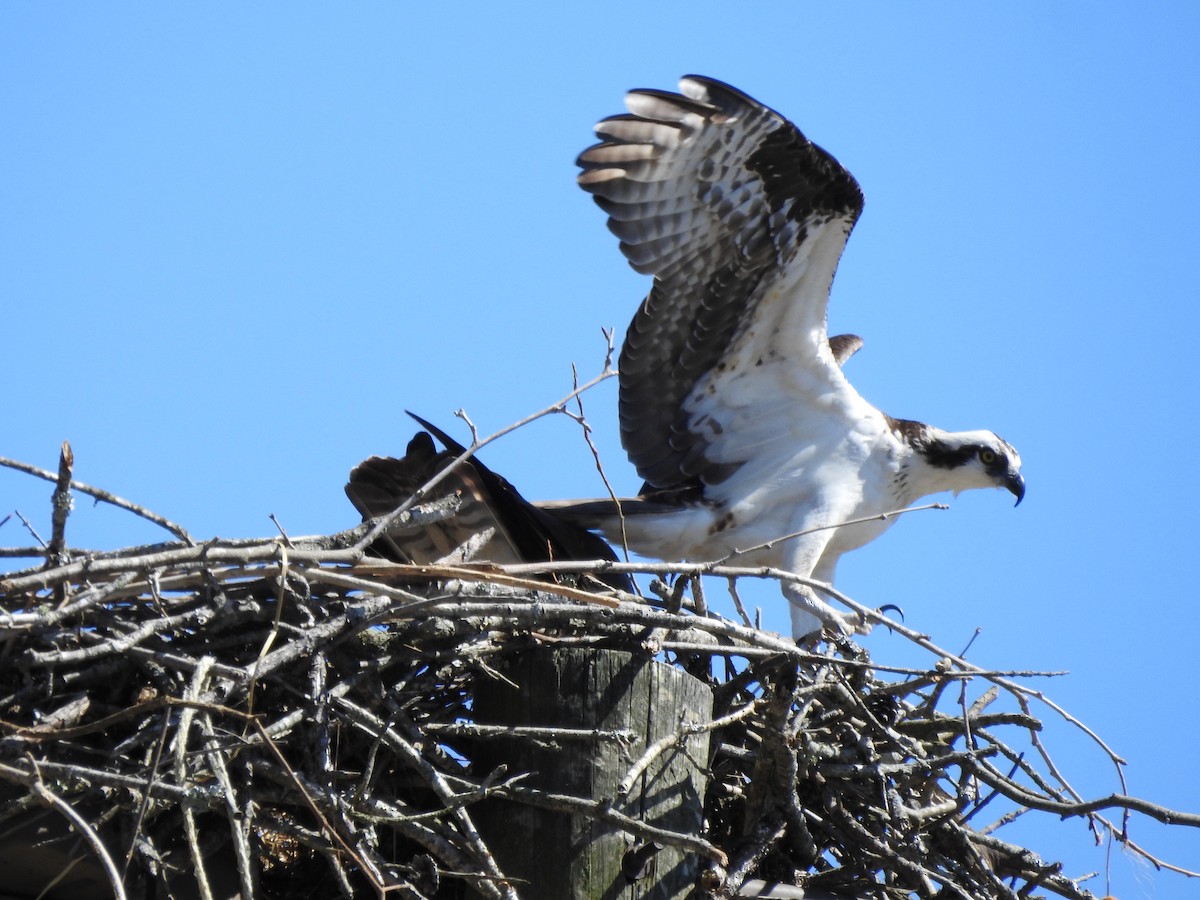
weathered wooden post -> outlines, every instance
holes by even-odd
[[[615,811],[664,829],[698,835],[701,827],[709,733],[687,735],[654,758],[623,799],[618,788],[649,745],[679,731],[681,724],[708,722],[713,711],[710,687],[680,669],[626,651],[568,648],[531,650],[510,656],[497,670],[501,677],[477,681],[474,708],[478,723],[513,727],[513,736],[483,741],[475,760],[480,776],[506,764],[507,774],[530,773],[519,785],[590,801],[611,802]],[[682,900],[694,886],[703,861],[672,846],[644,855],[645,869],[631,880],[634,857],[625,858],[635,840],[617,825],[584,813],[571,813],[505,800],[490,800],[476,808],[480,831],[504,873],[523,882],[515,884],[522,898],[580,900]],[[519,733],[530,726],[595,731],[592,737],[576,734],[557,738]]]

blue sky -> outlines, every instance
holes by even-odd
[[[648,284],[625,266],[597,208],[574,185],[574,158],[629,87],[672,87],[688,71],[723,78],[781,111],[855,173],[868,199],[833,288],[830,330],[859,332],[867,344],[846,370],[863,395],[890,413],[953,428],[993,428],[1021,449],[1030,490],[1020,510],[992,491],[962,495],[948,512],[917,513],[840,565],[839,587],[865,604],[898,603],[911,624],[956,650],[981,628],[969,656],[983,666],[1071,671],[1041,687],[1101,733],[1127,760],[1130,792],[1169,806],[1200,812],[1194,646],[1198,634],[1195,504],[1199,495],[1195,262],[1200,233],[1198,5],[1190,4],[642,3],[552,6],[5,4],[0,11],[0,280],[5,339],[0,454],[53,468],[62,439],[75,447],[76,477],[142,503],[202,536],[272,535],[271,512],[294,535],[341,530],[357,519],[340,488],[350,467],[368,454],[400,453],[412,431],[406,407],[454,430],[459,406],[488,434],[567,393],[574,362],[585,379],[602,366],[602,326],[623,330]],[[531,497],[597,496],[603,491],[576,425],[561,416],[505,437],[482,456]],[[164,536],[125,514],[79,502],[67,535],[76,546],[112,547]],[[1035,849],[1064,858],[1071,874],[1105,870],[1107,856],[1078,821],[1024,826]],[[1055,722],[1046,738],[1082,793],[1099,796],[1119,789],[1103,757]],[[1111,890],[1124,899],[1193,897],[1197,885],[1114,852]],[[638,487],[615,434],[615,385],[606,383],[585,398],[609,477],[625,493]],[[1200,868],[1200,834],[1134,819],[1133,839],[1174,864]],[[48,485],[0,470],[0,517],[17,508],[48,533]],[[878,661],[929,662],[885,633],[869,640]],[[773,589],[749,594],[771,628],[787,629],[787,615]],[[13,520],[0,529],[0,545],[29,543]]]

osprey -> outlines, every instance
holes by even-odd
[[[839,557],[879,537],[895,519],[840,524],[897,510],[928,494],[988,487],[1005,488],[1020,502],[1026,490],[1016,449],[989,430],[953,432],[887,415],[866,401],[847,380],[840,367],[863,343],[856,335],[827,336],[826,311],[831,284],[844,245],[864,205],[861,189],[850,173],[782,116],[727,84],[689,75],[680,82],[681,93],[636,89],[625,96],[629,113],[606,118],[595,127],[601,141],[580,154],[578,183],[608,215],[608,225],[635,271],[653,276],[653,285],[629,327],[619,358],[619,411],[622,443],[645,483],[637,499],[549,502],[542,507],[652,558],[701,562],[736,556],[737,565],[772,566],[824,583],[832,583]],[[821,630],[852,631],[863,623],[837,611],[808,586],[784,584],[795,638]]]

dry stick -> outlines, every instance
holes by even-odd
[[[1022,773],[1031,780],[1036,788],[1052,801],[1061,803],[1072,802],[1063,799],[1063,792],[1056,788],[1026,760],[1024,753],[1019,753],[987,730],[981,727],[976,730],[978,735],[988,740],[996,750],[1012,764],[1013,768],[1005,783],[1014,784],[1019,791],[1029,790],[1012,779],[1011,775],[1018,771]],[[1032,733],[1037,730],[1025,724],[1026,731]],[[1082,798],[1076,796],[1075,800],[1081,802]]]
[[[557,595],[565,598],[617,610],[621,604],[619,600],[568,586],[537,581],[532,579],[508,576],[502,569],[488,576],[488,581],[507,586],[532,591]],[[451,578],[469,580],[478,576],[469,568],[453,566],[434,566],[425,568],[436,573],[438,578]]]
[[[93,497],[97,500],[116,506],[148,520],[162,527],[190,546],[196,544],[186,530],[167,519],[139,505],[104,490],[93,487],[84,483],[72,480],[68,483],[70,488]],[[0,466],[11,468],[57,484],[58,478],[57,474],[44,469],[0,456]]]
[[[208,609],[197,609],[179,615],[145,621],[126,634],[106,639],[93,631],[81,631],[80,636],[96,643],[78,650],[62,650],[30,651],[28,664],[32,666],[47,667],[70,664],[128,652],[135,649],[141,643],[156,634],[173,629],[178,630],[188,624],[202,624],[209,616]]]
[[[614,611],[568,603],[531,602],[516,596],[506,602],[491,598],[477,600],[446,598],[424,601],[420,612],[435,611],[452,621],[471,616],[495,616],[499,621],[520,627],[535,625],[545,627],[549,621],[581,619],[600,627],[627,622],[641,628],[648,627],[670,629],[679,624],[680,616],[641,604],[624,603]],[[827,659],[821,655],[802,650],[793,643],[773,634],[752,631],[734,623],[718,619],[699,620],[688,617],[693,629],[721,637],[744,639],[752,646],[772,649],[776,654],[797,662]],[[719,654],[735,652],[736,648],[714,646],[711,651]],[[390,611],[381,618],[390,618],[394,614]]]
[[[43,549],[42,554],[48,552],[48,546],[47,541],[43,540],[25,516],[18,510],[14,511],[26,529],[35,540],[40,544]]]
[[[254,725],[259,735],[300,794],[308,807],[328,836],[334,842],[352,859],[358,864],[360,869],[378,893],[382,895],[385,885],[373,866],[367,864],[328,819],[298,774],[283,755],[275,741],[270,737],[260,721],[256,719]]]
[[[1192,878],[1200,878],[1200,871],[1192,870],[1172,864],[1153,855],[1131,839],[1124,837],[1119,840],[1134,852],[1143,857],[1158,869],[1164,869]],[[1103,822],[1112,834],[1119,833],[1115,825],[1097,813],[1092,813],[1096,818]]]
[[[53,569],[38,570],[12,575],[0,580],[0,593],[13,593],[43,589],[65,579],[78,579],[85,575],[91,580],[105,574],[126,572],[132,569],[171,568],[192,564],[217,564],[228,561],[244,565],[275,560],[277,555],[278,539],[258,539],[251,541],[230,541],[214,539],[201,545],[160,549],[139,548],[136,554],[111,554],[75,561]],[[353,549],[327,549],[293,549],[289,557],[295,562],[334,564],[348,564],[358,562],[363,554]],[[343,534],[366,533],[361,527]],[[293,543],[302,546],[297,538]]]
[[[1040,810],[1057,814],[1063,817],[1083,816],[1102,809],[1114,808],[1127,809],[1139,812],[1168,825],[1184,825],[1200,828],[1200,814],[1182,813],[1132,796],[1121,794],[1111,794],[1106,797],[1086,801],[1066,802],[1045,799],[1040,795],[1031,792],[1008,779],[992,765],[977,756],[970,764],[977,766],[981,779],[1016,802]]]
[[[264,582],[278,571],[277,567],[267,564],[252,564],[248,566],[231,566],[214,567],[201,563],[176,566],[172,575],[160,575],[158,570],[153,570],[140,580],[128,583],[118,590],[108,594],[107,599],[112,600],[141,597],[148,593],[158,608],[164,609],[176,603],[192,603],[195,597],[190,595],[183,598],[164,598],[163,594],[176,594],[188,591],[195,592],[216,582],[226,585],[246,584],[255,581]]]
[[[502,896],[508,900],[518,900],[514,892],[504,881],[505,877],[494,860],[465,809],[454,806],[453,800],[456,793],[447,781],[450,777],[436,769],[428,759],[384,720],[342,697],[330,697],[345,713],[347,718],[356,724],[367,724],[383,742],[400,755],[428,784],[443,804],[451,808],[451,813],[459,826],[477,864],[484,868],[484,874],[502,886],[497,888],[489,882],[484,883],[496,891],[495,896]]]
[[[542,726],[492,725],[459,722],[447,723],[424,722],[421,729],[432,734],[453,737],[470,737],[487,739],[519,737],[533,740],[598,742],[611,741],[626,744],[630,743],[636,735],[633,731],[626,729],[595,729]]]
[[[505,573],[504,567],[489,563],[472,565],[419,565],[392,563],[382,560],[354,568],[356,572],[377,575],[413,576],[427,580],[445,580],[484,581],[529,591],[550,594],[615,610],[620,606],[620,600],[566,585],[513,576]],[[357,580],[363,589],[377,590],[378,584],[322,570],[314,574],[314,580],[347,585],[353,580]],[[422,601],[426,598],[415,598]]]
[[[741,888],[746,886],[749,875],[755,872],[765,856],[786,836],[788,829],[788,822],[781,821],[770,827],[761,821],[756,828],[756,837],[746,845],[742,849],[729,865],[722,887],[730,887],[739,892],[732,896],[741,896]]]
[[[454,795],[450,803],[439,808],[419,813],[397,813],[399,820],[387,819],[388,823],[400,820],[411,823],[418,823],[423,821],[439,819],[454,809],[467,806],[486,798],[496,790],[498,778],[506,772],[506,766],[502,765],[469,789]],[[529,777],[531,773],[520,773],[498,782],[500,787],[515,784]]]
[[[626,562],[630,559],[625,518],[621,501],[616,494],[606,474],[597,448],[592,439],[592,430],[585,417],[582,396],[576,398],[579,413],[577,417],[566,414],[581,426],[584,439],[592,454],[595,464],[606,490],[616,509],[620,526],[621,546]],[[608,342],[608,356],[605,362],[606,371],[610,366],[611,360],[613,334],[611,330],[606,331],[602,330]],[[578,371],[572,362],[573,385],[578,386]]]
[[[140,798],[142,791],[148,791],[157,799],[172,803],[190,803],[202,805],[210,800],[204,791],[160,782],[148,782],[143,778],[119,774],[78,764],[58,763],[43,759],[36,762],[36,775],[43,771],[56,774],[62,778],[90,784],[94,783],[129,791]],[[0,762],[0,777],[6,777],[13,772],[21,773],[22,769],[6,767]],[[35,777],[29,773],[22,773],[29,777]]]
[[[199,830],[196,823],[195,811],[191,804],[186,803],[181,805],[186,841],[192,861],[197,887],[202,900],[213,900],[213,896],[199,843]],[[175,777],[178,784],[186,784],[190,782],[187,769],[187,743],[195,710],[190,707],[184,707],[175,735]],[[200,700],[214,660],[206,655],[201,658],[185,694],[186,699]]]
[[[1050,772],[1077,801],[1082,801],[1082,796],[1063,776],[1036,732],[1030,732],[1030,738],[1031,742],[1047,766]],[[1115,766],[1123,791],[1128,787],[1121,767],[1125,761],[1119,757],[1102,742],[1101,746],[1107,750]],[[1016,699],[1024,712],[1029,713],[1028,701],[1025,697],[1018,695]]]
[[[688,580],[692,588],[692,602],[696,616],[707,617],[708,613],[708,608],[704,592],[702,579],[697,575]]]
[[[249,684],[247,704],[248,711],[252,714],[254,710],[255,689],[260,665],[269,652],[275,641],[281,625],[287,587],[286,583],[289,565],[288,560],[288,546],[285,540],[277,543],[280,555],[279,573],[277,576],[279,583],[276,599],[276,608],[273,624],[260,650],[256,660],[249,674]]]
[[[743,622],[748,627],[755,627],[756,623],[751,620],[744,606],[737,590],[735,578],[731,577],[727,579],[728,589],[736,610]]]
[[[125,588],[136,580],[139,574],[135,571],[128,571],[119,575],[113,581],[79,593],[71,603],[51,611],[14,613],[7,610],[0,610],[0,628],[10,628],[14,629],[31,627],[50,628],[91,606],[100,604],[109,599],[113,599]]]
[[[756,699],[738,710],[719,718],[705,722],[697,723],[684,722],[676,732],[666,735],[649,746],[642,755],[630,768],[619,784],[617,790],[618,796],[623,799],[627,798],[635,783],[656,757],[673,745],[680,745],[687,737],[704,732],[718,730],[745,718],[759,707],[760,701]]]
[[[308,759],[316,761],[318,784],[328,788],[336,783],[335,767],[331,752],[330,730],[331,724],[329,705],[327,700],[329,660],[325,652],[312,652],[309,665],[307,697],[312,700],[306,719],[310,728],[315,730],[315,749]],[[338,879],[343,886],[343,893],[352,894],[349,878],[336,854],[328,854],[329,861],[334,864]],[[376,857],[375,848],[371,846],[363,847],[362,829],[355,823],[358,840],[356,844],[363,858]],[[377,869],[382,872],[378,865],[379,859],[373,859]],[[368,827],[367,832],[373,836],[375,832]],[[303,641],[292,641],[293,646]]]
[[[146,783],[146,789],[141,792],[141,797],[134,822],[129,850],[126,855],[122,872],[122,878],[126,874],[134,856],[138,843],[138,838],[142,833],[142,826],[149,808],[154,780],[158,774],[158,769],[166,743],[170,725],[170,715],[163,715],[159,737],[151,761]]]
[[[2,547],[0,550],[0,558],[45,558],[48,552],[45,547]],[[87,554],[89,551],[78,551],[83,554]]]
[[[883,521],[907,513],[928,510],[949,510],[949,504],[937,502],[924,505],[893,510],[879,514],[857,518],[827,525],[814,527],[786,534],[747,548],[736,548],[729,554],[717,561],[718,565],[724,563],[738,556],[764,549],[772,548],[775,544],[821,531],[840,528],[852,525],[876,521]]]
[[[230,829],[242,896],[243,900],[251,900],[254,896],[254,879],[253,874],[254,858],[249,831],[251,822],[242,816],[237,804],[236,796],[226,762],[227,752],[223,748],[212,722],[211,716],[206,710],[198,716],[206,750],[205,756],[212,772],[221,788]]]
[[[79,559],[53,569],[10,576],[0,580],[0,593],[16,593],[41,590],[62,580],[100,576],[112,573],[127,574],[130,570],[139,569],[163,568],[189,563],[230,560],[245,563],[274,558],[275,542],[265,540],[250,547],[223,547],[217,542],[139,553],[134,555]],[[336,555],[329,561],[336,561]]]
[[[0,763],[0,777],[26,785],[38,799],[62,813],[74,825],[74,830],[88,842],[109,879],[115,900],[127,900],[120,874],[114,861],[98,835],[89,823],[65,801],[45,786],[37,770],[38,763],[31,758],[30,762],[36,770],[31,774]]]
[[[71,477],[73,466],[73,454],[69,442],[62,441],[59,466],[55,490],[52,495],[52,536],[48,549],[48,564],[57,565],[64,561],[66,548],[65,531],[67,519],[73,505],[70,489]]]
[[[692,835],[655,826],[614,810],[610,800],[589,800],[530,787],[514,785],[495,787],[494,794],[509,800],[539,807],[575,814],[584,814],[617,825],[625,831],[647,841],[654,841],[702,855],[724,866],[729,862],[723,850],[706,840]]]
[[[282,540],[287,547],[292,547],[293,545],[286,531],[277,518],[274,513],[270,513],[269,516],[270,521],[275,525],[280,534]]]
[[[51,569],[39,566],[9,573],[0,582],[0,593],[43,588],[60,580],[76,578],[85,573],[92,576],[135,568],[158,568],[206,561],[232,560],[249,564],[256,560],[274,558],[277,538],[225,539],[215,538],[200,544],[183,545],[179,543],[143,545],[114,550],[76,550],[76,561]],[[379,517],[333,535],[319,535],[290,538],[290,544],[296,550],[293,559],[330,564],[348,564],[358,562],[364,554],[353,547],[383,518]],[[413,507],[389,523],[399,521],[407,527],[417,527],[452,517],[457,511],[457,498],[445,498]],[[0,556],[46,556],[45,542],[41,548],[0,548]],[[36,539],[41,540],[30,525],[30,531]]]
[[[972,729],[972,719],[971,712],[975,709],[974,704],[969,711],[966,704],[968,681],[964,679],[959,684],[959,708],[961,712],[961,718],[964,724],[963,736],[965,745],[974,750],[977,746]],[[992,702],[998,694],[998,688],[993,684],[976,703],[977,704],[990,696],[986,703]],[[960,655],[965,657],[966,651],[981,631],[977,628],[974,634]],[[981,793],[975,784],[976,796]]]
[[[283,569],[279,563],[253,563],[246,566],[235,565],[215,567],[200,563],[174,566],[175,574],[161,577],[155,572],[140,580],[130,580],[128,576],[138,576],[137,572],[129,572],[77,599],[71,606],[55,611],[55,623],[87,605],[94,606],[99,598],[107,601],[140,597],[148,592],[160,608],[171,605],[172,601],[164,601],[160,595],[205,587],[214,582],[226,585],[245,585],[252,582],[264,583],[279,576]],[[18,628],[45,627],[53,623],[42,613],[27,613],[7,614],[0,609],[0,627]],[[335,576],[346,569],[323,569],[292,565],[293,569],[301,571],[315,581],[314,573],[329,573]],[[374,581],[359,579],[359,587],[365,592],[380,593],[380,585]],[[411,600],[425,599],[415,594],[402,592]],[[189,604],[195,599],[190,596],[174,602]],[[338,583],[338,587],[349,587],[348,583]]]

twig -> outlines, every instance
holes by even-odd
[[[395,750],[409,763],[451,812],[461,829],[467,844],[486,875],[500,883],[497,896],[502,896],[507,900],[518,900],[511,887],[504,883],[504,877],[465,810],[454,805],[455,791],[450,785],[446,776],[440,772],[407,740],[377,717],[344,698],[335,698],[335,703],[354,721],[367,722],[382,741]]]
[[[115,863],[101,839],[88,822],[69,804],[48,788],[37,773],[30,775],[0,764],[0,776],[25,784],[41,801],[53,807],[71,822],[75,831],[88,843],[108,878],[116,900],[126,900],[126,895],[120,874]]]
[[[874,521],[882,521],[908,513],[929,510],[948,510],[950,505],[943,503],[932,503],[923,505],[898,509],[875,515],[857,518],[832,524],[814,527],[782,535],[765,542],[748,547],[735,549],[726,556],[717,561],[718,565],[723,564],[739,556],[774,547],[778,543],[826,530],[836,529]]]
[[[55,491],[52,495],[52,536],[48,549],[48,563],[56,565],[65,561],[65,551],[66,547],[65,532],[66,522],[73,505],[73,500],[70,493],[71,476],[73,467],[73,455],[69,442],[64,441],[61,446],[60,459]]]
[[[242,898],[252,900],[255,894],[254,883],[255,864],[251,841],[251,821],[238,807],[235,789],[226,762],[228,755],[213,725],[210,712],[203,708],[198,718],[203,739],[206,760],[220,787],[230,831]]]
[[[609,801],[583,799],[572,796],[519,785],[499,786],[495,791],[497,796],[539,807],[590,816],[615,824],[634,836],[650,841],[656,841],[702,855],[723,865],[728,861],[725,852],[704,839],[657,827],[614,810]]]
[[[153,793],[152,789],[166,744],[170,726],[170,716],[163,715],[161,721],[158,740],[149,767],[147,789],[143,790],[134,821],[133,833],[122,871],[122,880],[127,872],[136,851],[139,837],[143,832],[143,826]]]
[[[255,720],[254,724],[259,736],[271,752],[282,769],[292,781],[311,812],[320,822],[326,836],[350,856],[361,861],[361,858],[324,813],[314,798],[314,794],[302,781],[299,775],[283,755],[276,743],[270,736],[259,721]],[[384,884],[372,867],[364,865],[361,868],[365,876],[369,878],[377,892],[382,893]]]
[[[736,711],[720,718],[704,722],[683,722],[676,732],[666,735],[647,747],[645,751],[630,768],[617,787],[618,797],[627,798],[636,782],[656,758],[669,747],[681,745],[689,736],[721,729],[744,719],[757,709],[760,701],[755,700]]]
[[[282,620],[287,587],[286,583],[289,565],[288,558],[288,547],[285,534],[284,541],[279,544],[280,562],[278,578],[278,588],[275,599],[275,616],[270,630],[260,649],[254,665],[249,674],[249,684],[247,704],[249,713],[253,714],[255,691],[260,666],[276,640]]]
[[[213,900],[212,890],[204,863],[204,855],[199,845],[199,830],[196,823],[195,810],[190,804],[185,804],[181,810],[183,818],[185,836],[201,900]],[[174,772],[176,783],[189,783],[187,762],[188,756],[187,749],[189,734],[195,710],[191,705],[183,708],[175,737],[174,760]],[[195,702],[203,699],[204,686],[214,661],[211,657],[206,656],[201,658],[195,671],[185,699]]]
[[[620,527],[620,546],[626,562],[630,559],[626,529],[626,523],[621,500],[612,487],[603,466],[598,449],[592,439],[591,428],[586,419],[584,411],[582,395],[578,395],[576,399],[578,411],[576,421],[580,424],[585,441],[593,457],[595,465],[607,492],[615,507]],[[607,341],[607,350],[605,362],[605,370],[610,369],[613,350],[613,333],[611,329],[603,332]],[[572,377],[574,386],[578,387],[578,371],[572,363]]]
[[[269,518],[279,532],[285,546],[289,548],[293,546],[287,532],[279,521],[274,513],[270,513]]]
[[[28,520],[18,509],[13,512],[20,520],[30,534],[39,544],[47,555],[49,554],[49,545],[40,536]]]
[[[152,512],[147,509],[109,492],[72,479],[69,484],[70,489],[89,495],[98,500],[125,510],[159,525],[189,545],[194,545],[194,541],[183,528],[163,517]],[[57,484],[58,475],[47,470],[0,456],[0,466],[11,468]]]
[[[757,627],[757,623],[751,620],[743,604],[737,589],[736,582],[736,578],[728,576],[727,581],[728,589],[736,611],[741,618],[744,624],[748,627]]]

